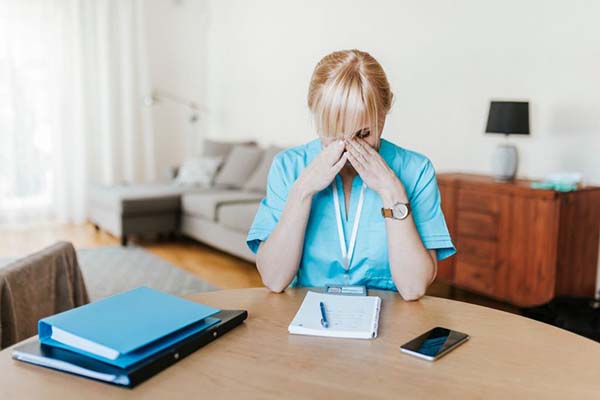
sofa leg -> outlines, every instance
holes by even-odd
[[[127,246],[128,238],[127,240],[127,235],[122,235],[121,238],[121,246],[125,247]]]

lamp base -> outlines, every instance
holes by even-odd
[[[506,182],[514,180],[517,171],[518,163],[518,152],[516,146],[512,144],[499,144],[495,151],[492,162],[494,176],[497,181]]]

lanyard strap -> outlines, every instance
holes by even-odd
[[[333,180],[333,198],[337,224],[341,252],[344,259],[344,265],[346,270],[349,270],[350,265],[356,243],[357,233],[363,205],[365,188],[366,188],[365,184],[362,185],[358,203],[354,219],[354,222],[350,242],[347,249],[346,245],[345,236],[341,218],[341,212],[336,180]]]

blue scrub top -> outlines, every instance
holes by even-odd
[[[345,269],[339,242],[332,187],[330,186],[314,195],[306,230],[302,256],[297,274],[291,286],[321,287],[327,284],[350,285],[365,285],[369,288],[397,290],[392,280],[388,256],[385,219],[381,214],[382,202],[378,194],[367,187],[365,191],[364,203],[359,223],[356,245],[349,270]],[[450,237],[440,205],[440,195],[433,166],[425,156],[402,148],[382,138],[379,153],[402,182],[407,192],[415,224],[426,249],[436,249],[438,261],[448,257],[456,252]],[[247,244],[253,252],[257,252],[260,242],[266,240],[280,219],[290,188],[305,168],[323,149],[319,138],[306,144],[285,150],[277,154],[272,163],[268,177],[266,197],[262,200],[247,237]],[[352,186],[348,219],[346,220],[344,193],[340,174],[334,179],[337,185],[346,243],[350,238],[361,188],[363,182],[359,175],[355,177]]]

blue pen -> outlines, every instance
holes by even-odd
[[[328,328],[329,326],[325,310],[325,306],[323,302],[320,302],[320,308],[322,317],[321,321],[321,325],[325,328]]]

